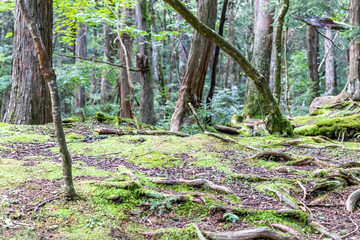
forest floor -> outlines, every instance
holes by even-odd
[[[270,231],[282,232],[285,239],[337,239],[360,239],[360,203],[352,214],[345,209],[346,198],[359,187],[360,163],[360,144],[355,142],[340,142],[321,137],[308,137],[286,138],[270,136],[258,137],[233,137],[239,144],[226,142],[204,134],[198,134],[188,137],[136,135],[110,135],[105,138],[95,138],[94,129],[100,127],[112,128],[109,124],[101,125],[93,120],[82,123],[68,124],[66,129],[68,145],[73,161],[73,173],[75,188],[80,198],[70,202],[63,200],[61,161],[52,126],[19,126],[0,123],[0,239],[200,239],[204,236],[196,230],[200,229],[206,239],[216,239],[216,232],[230,232],[259,227],[268,227]]]

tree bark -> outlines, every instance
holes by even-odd
[[[359,67],[360,48],[360,44],[356,36],[351,42],[349,54],[349,72],[347,82],[345,86],[340,95],[341,100],[351,99],[355,101],[360,101],[360,84],[359,71],[360,65]],[[357,27],[360,23],[360,4],[358,0],[350,0],[350,24]]]
[[[272,27],[271,25],[273,21],[269,7],[269,0],[256,0],[258,12],[255,17],[254,30],[255,35],[254,42],[253,57],[252,62],[255,66],[265,78],[268,83],[270,72],[271,49],[272,41]],[[252,118],[255,117],[263,117],[269,114],[269,109],[265,108],[265,100],[263,96],[259,93],[253,81],[249,80],[248,79],[247,84],[246,97],[244,111],[244,116]]]
[[[309,25],[307,25],[307,54],[308,70],[309,78],[311,82],[311,99],[315,99],[314,98],[319,96],[320,94],[320,86],[318,70],[318,59],[319,45],[319,41],[318,34],[315,28]]]
[[[332,39],[332,31],[331,29],[327,29],[326,31],[325,29],[325,36],[328,38],[324,38],[324,42],[325,52],[326,56],[325,57],[326,86],[326,91],[327,95],[334,95],[335,93],[335,71],[334,56],[334,52],[333,50],[331,41],[327,39]]]
[[[76,56],[86,58],[87,56],[87,26],[81,23],[76,31],[76,40],[77,42],[75,48],[75,54]],[[75,85],[74,96],[73,106],[75,110],[79,108],[83,108],[86,104],[86,96],[85,87],[81,84],[82,85]]]
[[[151,40],[151,36],[147,35],[147,37],[143,36],[138,36],[138,53],[136,57],[136,67],[143,70],[137,73],[138,81],[141,87],[140,100],[140,114],[139,118],[141,122],[152,125],[155,124],[154,109],[154,95],[153,80],[152,76],[148,62],[148,56],[151,56],[151,48],[149,43]],[[137,27],[139,29],[150,33],[150,25],[151,21],[148,9],[148,5],[146,0],[138,0],[135,7]]]
[[[236,48],[232,45],[227,42],[224,38],[219,35],[210,28],[200,21],[178,0],[163,0],[167,3],[173,7],[178,13],[182,15],[185,20],[199,33],[203,36],[210,40],[218,46],[225,52],[231,56],[243,69],[246,74],[253,80],[257,89],[264,98],[266,103],[265,107],[269,109],[270,114],[268,116],[266,120],[266,127],[270,133],[283,133],[289,136],[293,136],[293,131],[292,127],[290,123],[281,113],[280,109],[273,96],[269,87],[267,79],[260,73],[258,69],[254,67],[244,55]]]
[[[128,70],[121,68],[120,71],[120,77],[119,82],[120,90],[119,88],[120,105],[119,116],[125,118],[133,118],[133,114],[134,106],[133,100],[134,92],[132,84],[132,77]],[[121,33],[120,50],[120,65],[126,65],[131,67],[132,52],[133,44],[133,38],[125,33]],[[123,5],[122,10],[122,20],[126,20],[125,24],[129,26],[132,25],[131,21],[132,9],[124,7]]]
[[[209,109],[210,109],[210,104],[212,100],[213,95],[215,90],[216,81],[216,77],[217,67],[220,50],[220,48],[219,47],[215,45],[215,51],[213,59],[213,63],[212,67],[211,78],[210,88],[206,99],[206,104]],[[223,36],[223,31],[226,19],[226,13],[228,4],[228,0],[224,0],[220,20],[219,28],[218,32],[220,36]],[[206,121],[209,122],[211,121],[211,117],[209,118],[207,118]]]
[[[281,73],[282,51],[282,36],[283,28],[285,17],[289,7],[289,0],[284,0],[283,5],[279,12],[276,24],[276,26],[274,34],[274,38],[272,48],[271,62],[270,77],[270,86],[274,85],[274,94],[276,99],[278,103],[280,103],[281,97]]]
[[[108,93],[111,91],[111,88],[109,80],[107,74],[108,76],[108,72],[107,70],[103,70],[101,78],[100,93],[100,104],[102,105],[110,102],[111,98],[111,94]],[[106,23],[102,25],[104,26],[103,27],[104,42],[103,51],[104,61],[111,61],[111,56],[110,52],[111,46],[111,42],[110,32],[107,24]]]
[[[193,35],[191,47],[183,79],[181,84],[178,98],[175,110],[171,119],[170,127],[170,131],[180,131],[184,116],[189,113],[189,108],[186,103],[191,102],[194,107],[199,107],[201,103],[203,91],[204,82],[206,75],[211,52],[212,43],[195,30]],[[217,8],[217,0],[198,0],[197,14],[199,19],[212,29],[215,27]]]
[[[40,67],[36,57],[37,52],[30,33],[17,3],[15,9],[15,18],[13,42],[12,85],[8,109],[4,118],[4,122],[8,122],[16,124],[44,124],[52,121],[50,96],[48,88],[41,73]],[[24,2],[30,14],[35,17],[36,24],[40,26],[40,32],[41,36],[45,41],[46,52],[51,62],[52,48],[52,8],[49,4],[51,0],[28,0]]]
[[[25,20],[31,35],[36,49],[37,61],[39,63],[42,75],[45,81],[49,88],[51,98],[52,110],[52,114],[54,121],[55,131],[60,150],[61,155],[62,159],[62,163],[63,175],[65,183],[65,198],[69,199],[73,199],[77,196],[73,185],[72,177],[71,158],[66,145],[65,137],[62,124],[60,106],[60,102],[57,85],[56,79],[56,75],[51,65],[51,59],[47,52],[49,51],[44,43],[43,38],[37,26],[38,26],[37,21],[36,21],[30,17],[30,13],[26,10],[32,5],[26,6],[23,0],[18,0],[16,6],[21,9],[21,13],[23,20]],[[47,9],[49,14],[52,16],[53,9],[52,8],[52,0],[48,0],[44,5],[44,9]],[[35,4],[31,6],[36,6]]]

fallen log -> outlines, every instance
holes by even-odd
[[[276,240],[294,240],[298,239],[294,236],[285,236],[281,234],[266,227],[261,227],[263,228],[255,228],[232,232],[206,232],[205,234],[208,238],[218,240],[224,240],[228,239],[237,240],[242,240],[253,239],[262,238]]]
[[[195,187],[199,187],[206,186],[213,190],[221,192],[224,192],[230,194],[234,192],[228,188],[224,186],[217,185],[212,182],[208,180],[202,179],[189,180],[181,179],[153,179],[152,182],[155,183],[163,184],[168,185],[173,185],[182,184]]]
[[[236,128],[229,127],[220,125],[214,125],[214,129],[215,129],[221,132],[229,134],[234,134],[236,135],[240,133]]]
[[[172,135],[180,137],[188,137],[191,135],[185,133],[168,131],[162,130],[150,130],[152,131],[146,130],[126,131],[127,130],[117,129],[100,128],[93,130],[101,135],[115,134],[118,135]]]
[[[351,193],[348,198],[345,205],[347,211],[352,212],[350,213],[354,212],[356,203],[359,201],[360,197],[360,189],[357,189],[357,190]]]

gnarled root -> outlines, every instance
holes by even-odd
[[[206,232],[206,236],[211,239],[220,240],[232,239],[233,240],[241,240],[263,238],[275,240],[296,240],[297,238],[293,236],[287,236],[281,235],[281,234],[266,227],[261,227],[263,228],[258,228],[242,230],[241,231],[229,232],[217,232],[219,233],[211,232]]]
[[[272,159],[270,158],[275,157],[277,159],[284,159],[286,161],[290,161],[294,159],[290,156],[286,154],[281,152],[267,151],[263,151],[251,157],[252,159],[257,158],[261,158]]]
[[[300,166],[305,165],[312,164],[316,165],[320,167],[329,167],[330,165],[326,163],[315,158],[307,158],[303,159],[293,163],[292,165],[295,166]]]
[[[346,202],[346,210],[350,212],[354,212],[356,203],[357,203],[358,200],[359,202],[360,196],[360,189],[357,189],[357,190],[351,193]]]
[[[189,180],[181,179],[153,179],[152,182],[154,183],[158,183],[162,184],[171,185],[182,184],[195,187],[207,186],[211,189],[220,192],[222,192],[230,194],[234,192],[228,188],[224,186],[217,185],[212,182],[208,180],[202,179]]]

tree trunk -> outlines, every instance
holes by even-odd
[[[256,0],[255,9],[258,9],[255,17],[254,30],[255,35],[254,42],[253,57],[252,62],[255,66],[265,78],[268,82],[270,71],[271,48],[272,44],[272,27],[271,25],[273,21],[272,18],[271,13],[269,10],[269,0]],[[252,118],[255,117],[263,117],[269,114],[269,109],[265,108],[265,100],[263,96],[259,93],[253,81],[249,80],[248,79],[247,84],[246,97],[244,111],[244,116]]]
[[[218,61],[220,50],[220,48],[219,47],[215,45],[215,52],[214,54],[212,67],[211,78],[210,88],[206,99],[206,104],[210,109],[210,104],[212,100],[213,95],[215,90],[216,80],[216,74]],[[226,19],[226,14],[228,2],[228,0],[224,0],[220,21],[219,28],[218,32],[220,36],[223,36],[223,31]],[[211,121],[211,118],[207,118],[206,121],[209,122]]]
[[[283,5],[278,14],[278,16],[276,24],[276,28],[274,34],[274,38],[272,48],[271,62],[270,77],[270,89],[272,85],[273,87],[273,91],[276,99],[278,103],[280,103],[281,97],[281,73],[282,51],[282,34],[285,17],[289,7],[289,0],[284,0]]]
[[[333,50],[331,41],[327,39],[332,39],[332,31],[331,29],[327,29],[326,31],[325,29],[325,36],[328,38],[324,38],[325,56],[325,63],[326,71],[325,69],[326,75],[326,94],[329,95],[334,95],[335,93],[335,71],[334,56],[334,52]]]
[[[358,73],[360,67],[358,63],[360,55],[360,44],[356,36],[351,42],[349,54],[349,73],[346,85],[345,86],[340,95],[341,100],[351,99],[355,101],[360,101],[360,79]],[[360,23],[360,4],[358,0],[350,0],[350,23],[354,26],[358,26]]]
[[[293,136],[293,129],[290,123],[281,113],[280,109],[273,96],[269,87],[267,79],[259,72],[239,50],[229,43],[222,37],[208,27],[198,19],[178,0],[163,0],[167,3],[173,7],[176,11],[180,13],[185,20],[199,33],[203,36],[210,40],[218,46],[225,52],[231,56],[242,68],[247,75],[253,80],[258,90],[265,100],[265,106],[269,111],[270,113],[265,120],[267,130],[271,133],[279,133],[284,134],[288,136]]]
[[[320,94],[320,86],[318,70],[318,59],[319,45],[319,41],[318,34],[315,28],[309,25],[307,25],[307,56],[308,68],[309,78],[311,82],[311,96],[310,96],[312,99],[319,96]]]
[[[108,72],[107,70],[103,70],[101,78],[100,93],[100,104],[102,105],[110,102],[111,96],[112,95],[108,93],[112,90],[111,89],[110,83],[108,77]],[[103,26],[104,42],[103,51],[104,61],[109,61],[111,62],[110,52],[111,44],[110,40],[111,42],[110,32],[107,25],[106,22]]]
[[[132,86],[129,85],[129,78],[131,79],[131,75],[129,76],[127,69],[121,67],[120,72],[119,86],[120,86],[119,92],[120,102],[120,109],[119,113],[120,117],[127,118],[133,118],[133,91]],[[121,39],[123,43],[123,46],[120,46],[120,64],[125,66],[128,61],[129,67],[131,67],[132,59],[133,38],[126,33],[121,33]],[[124,7],[123,5],[122,10],[122,20],[128,19],[125,23],[126,25],[130,26],[132,25],[131,21],[132,9]]]
[[[76,56],[86,58],[87,56],[87,26],[83,24],[79,24],[79,28],[76,31],[76,40],[77,42],[75,48],[75,54]],[[75,86],[74,95],[74,100],[73,102],[74,106],[74,110],[78,109],[79,108],[83,108],[86,104],[86,96],[85,87],[82,85],[77,85]]]
[[[235,40],[235,31],[234,24],[236,17],[241,1],[238,1],[238,5],[236,6],[235,7],[235,2],[234,0],[230,0],[229,5],[229,10],[230,14],[228,21],[228,28],[227,37],[229,41],[230,44],[234,44]],[[229,82],[232,87],[236,80],[235,73],[235,65],[236,65],[233,59],[229,56],[227,56],[227,60],[225,73],[225,77],[223,86],[224,88],[228,88],[228,84]]]
[[[2,97],[0,113],[0,120],[3,119],[3,118],[5,115],[9,105],[10,93],[10,88],[8,87],[3,90],[2,94],[1,98]]]
[[[50,96],[48,88],[41,73],[37,57],[37,53],[30,33],[27,27],[24,19],[20,11],[18,4],[16,4],[15,11],[15,19],[13,40],[13,53],[12,76],[12,87],[10,97],[9,106],[4,118],[4,122],[8,122],[16,124],[44,124],[52,121]],[[25,4],[31,15],[35,17],[37,26],[41,26],[40,33],[45,42],[46,52],[51,62],[52,50],[52,11],[48,11],[53,8],[49,4],[52,0],[26,0]]]
[[[191,102],[194,107],[200,107],[203,91],[204,82],[210,57],[211,51],[212,43],[195,30],[192,40],[192,43],[186,67],[184,77],[183,77],[175,110],[172,117],[170,125],[170,131],[180,131],[184,116],[189,113],[188,102]],[[212,29],[215,27],[217,8],[217,0],[198,0],[197,14],[199,19]]]
[[[142,69],[142,71],[137,73],[138,81],[141,87],[140,100],[140,121],[144,123],[152,125],[155,123],[154,112],[154,97],[153,80],[151,74],[147,56],[151,56],[151,47],[148,45],[151,40],[151,36],[147,35],[147,37],[142,36],[138,36],[138,53],[136,57],[136,62],[137,68]],[[139,0],[136,4],[135,8],[136,16],[137,28],[146,32],[150,32],[150,17],[148,9],[148,5],[146,0]]]
[[[72,166],[70,155],[67,148],[65,137],[62,124],[60,106],[60,102],[56,80],[56,75],[51,65],[51,59],[47,52],[49,51],[46,46],[42,38],[43,38],[38,28],[38,22],[30,17],[30,13],[25,9],[32,9],[28,6],[32,6],[36,7],[36,4],[30,5],[25,6],[24,0],[19,0],[16,5],[17,6],[17,10],[21,9],[21,14],[26,22],[27,27],[30,31],[36,51],[37,61],[40,66],[42,75],[45,81],[49,88],[51,98],[52,110],[52,114],[54,121],[55,131],[61,154],[62,158],[62,163],[63,175],[65,183],[65,198],[69,199],[73,199],[77,196],[73,185],[72,176]],[[43,6],[43,9],[46,9],[48,14],[52,17],[53,10],[52,5],[53,4],[52,0],[47,0]]]

